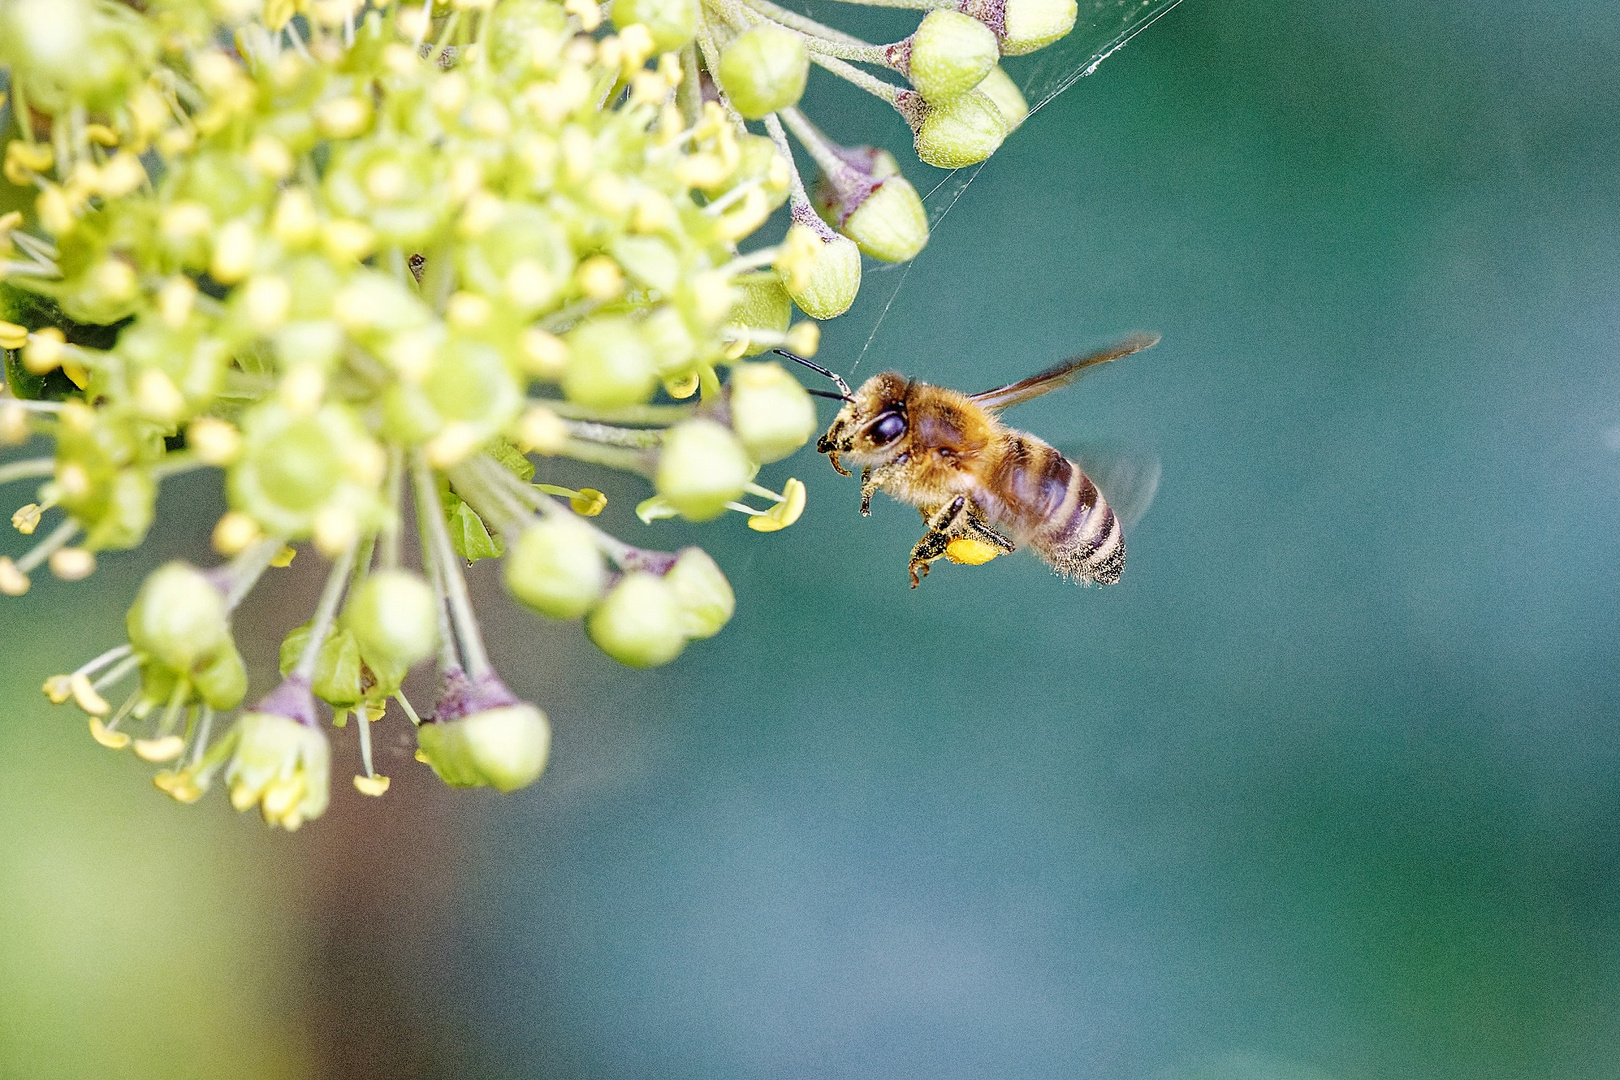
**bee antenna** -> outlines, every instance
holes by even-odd
[[[849,387],[840,376],[828,369],[806,359],[782,349],[774,349],[773,352],[808,368],[830,379],[838,388],[840,392],[839,397],[846,402],[854,400]],[[823,393],[816,396],[831,396]]]
[[[805,391],[813,396],[846,402],[852,401],[852,398],[836,392],[811,389]]]

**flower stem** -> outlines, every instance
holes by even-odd
[[[696,410],[696,405],[635,405],[611,409],[598,409],[561,399],[536,398],[529,399],[531,404],[543,406],[565,419],[638,426],[662,426],[678,422],[693,415]]]
[[[391,445],[388,452],[389,460],[385,488],[389,502],[389,506],[381,531],[381,551],[379,561],[381,569],[389,570],[396,569],[400,565],[403,504],[403,449],[396,445]]]
[[[682,80],[677,90],[677,102],[684,123],[687,128],[695,127],[701,120],[702,106],[702,94],[695,43],[688,43],[680,52]]]
[[[494,672],[483,644],[472,609],[464,578],[455,562],[455,554],[449,538],[442,507],[430,470],[425,463],[418,462],[414,470],[417,497],[424,507],[450,605],[452,619],[469,674],[476,680]]]
[[[822,170],[831,178],[849,171],[849,166],[837,153],[830,142],[795,106],[780,111],[781,119]]]
[[[430,528],[427,521],[427,507],[421,499],[416,498],[420,556],[435,595],[435,604],[438,628],[439,650],[439,666],[441,673],[460,668],[460,663],[455,644],[455,638],[448,614],[447,599],[448,594],[434,545],[429,536]]]
[[[311,621],[310,635],[290,677],[302,681],[306,686],[312,682],[321,648],[334,622],[355,556],[355,546],[351,544],[333,562],[315,613]]]
[[[71,673],[71,676],[83,675],[87,676],[128,655],[133,651],[133,646],[127,643],[109,650],[87,662]]]
[[[0,467],[0,485],[23,479],[52,476],[55,469],[55,458],[43,457],[16,461]]]
[[[768,0],[740,0],[749,8],[784,26],[828,42],[838,42],[846,45],[870,47],[869,43],[798,13],[782,7]]]
[[[641,450],[655,449],[663,443],[663,433],[661,429],[645,428],[625,428],[595,422],[566,420],[565,424],[571,439],[613,447],[620,447]]]
[[[228,567],[229,584],[226,590],[225,603],[228,611],[234,610],[251,590],[268,567],[271,561],[284,545],[282,539],[273,537],[259,540],[235,558]]]
[[[776,144],[778,151],[789,166],[792,200],[795,205],[809,203],[807,192],[780,118],[773,113],[765,117],[764,123],[770,136]]]
[[[834,56],[825,55],[812,47],[810,55],[811,61],[841,78],[898,108],[901,88],[877,78]]]
[[[16,561],[16,571],[26,574],[42,563],[52,554],[64,546],[78,533],[80,528],[78,522],[70,517],[59,525],[54,531],[32,549]]]

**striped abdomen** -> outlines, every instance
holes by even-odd
[[[1102,584],[1117,583],[1124,568],[1126,550],[1121,524],[1095,485],[1081,469],[1048,444],[1022,433],[1008,432],[1003,453],[974,499],[993,525],[1006,532],[1020,545],[1028,545],[1064,576]]]

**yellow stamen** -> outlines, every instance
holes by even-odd
[[[221,516],[212,534],[212,543],[215,549],[222,554],[231,555],[239,554],[261,537],[262,533],[256,521],[245,512],[232,510]]]
[[[270,560],[270,566],[277,568],[284,568],[292,563],[297,553],[296,549],[289,545],[283,545]]]
[[[28,343],[29,333],[26,328],[17,324],[5,321],[0,321],[0,348],[9,349],[22,349]],[[15,142],[10,145],[16,147]]]
[[[379,797],[387,791],[390,783],[389,777],[380,775],[370,776],[355,775],[353,779],[355,788],[363,794],[375,797]]]
[[[241,448],[241,437],[235,426],[226,421],[214,418],[201,418],[188,425],[186,432],[186,443],[196,454],[198,459],[209,465],[226,465],[234,461]]]
[[[103,716],[110,712],[110,706],[94,688],[88,676],[84,674],[76,674],[70,677],[70,689],[76,704],[86,713],[96,716]]]
[[[134,748],[137,755],[148,762],[159,763],[170,761],[178,757],[185,750],[185,741],[180,735],[170,735],[152,739],[134,739]]]
[[[529,371],[537,377],[553,381],[560,378],[565,371],[569,357],[568,345],[560,338],[536,327],[525,331],[520,341],[521,355]]]
[[[29,503],[18,509],[11,518],[11,523],[16,530],[23,535],[32,535],[36,530],[41,520],[43,511],[39,504]]]
[[[121,750],[130,744],[130,736],[126,733],[113,730],[108,728],[98,716],[90,716],[89,721],[89,729],[94,740],[103,747],[114,750]]]
[[[23,350],[23,365],[31,374],[42,375],[55,369],[61,364],[65,348],[65,335],[61,329],[54,327],[47,327],[30,335]]]
[[[47,171],[54,162],[54,152],[48,143],[31,143],[20,140],[14,140],[7,144],[3,170],[4,177],[13,184],[19,186],[31,185],[33,174]]]
[[[805,485],[794,477],[785,482],[781,501],[764,513],[750,516],[748,526],[755,531],[772,532],[786,528],[797,521],[805,508],[807,497]]]
[[[64,581],[80,581],[94,572],[96,561],[94,553],[85,548],[75,547],[64,547],[51,554],[48,564],[54,576]]]
[[[135,389],[136,403],[141,412],[147,417],[160,422],[172,421],[180,415],[185,406],[185,400],[180,390],[166,373],[156,368],[149,368],[138,377]]]
[[[204,794],[204,789],[196,783],[194,778],[186,771],[174,772],[167,769],[156,774],[153,779],[154,785],[180,803],[189,804],[196,802]]]
[[[575,493],[570,499],[570,506],[577,513],[583,516],[592,517],[599,515],[605,508],[607,504],[607,496],[599,490],[592,488],[584,488]]]
[[[560,453],[568,444],[568,429],[560,417],[553,411],[543,406],[533,406],[524,413],[518,422],[517,441],[522,449],[548,455]]]
[[[303,798],[306,788],[306,784],[302,774],[275,780],[265,789],[261,801],[262,811],[266,821],[272,823],[293,816],[294,808]]]
[[[805,357],[814,357],[819,347],[821,334],[819,324],[813,321],[806,320],[793,325],[789,330],[785,339],[787,350]]]
[[[312,524],[312,538],[317,549],[328,558],[334,558],[346,551],[357,539],[359,532],[359,523],[353,510],[344,505],[328,505],[315,514]]]
[[[177,329],[184,325],[191,313],[197,294],[196,286],[187,277],[178,276],[167,279],[158,293],[158,310],[163,322],[170,327]]]
[[[28,411],[21,406],[13,403],[0,406],[0,445],[14,446],[25,442],[29,436]]]
[[[617,263],[610,257],[603,255],[595,255],[585,260],[577,269],[577,277],[581,290],[588,298],[599,301],[607,301],[619,295],[624,286],[624,277]]]
[[[421,748],[419,748],[414,751],[414,757],[416,761],[425,764],[430,764],[429,759]]]
[[[257,791],[245,783],[237,782],[230,787],[228,797],[233,808],[239,812],[244,811],[257,801]]]
[[[698,374],[694,371],[690,371],[683,375],[673,375],[664,380],[664,392],[677,401],[683,401],[698,392]]]
[[[67,675],[55,675],[46,679],[42,687],[42,691],[53,704],[60,704],[66,701],[72,695],[71,684],[71,677]]]
[[[425,448],[428,464],[437,469],[449,468],[465,460],[478,449],[485,439],[485,433],[475,425],[464,421],[452,421],[427,443]]]
[[[565,0],[564,11],[579,18],[583,30],[588,33],[592,32],[600,26],[601,22],[600,8],[595,0]]]
[[[76,387],[81,390],[87,389],[90,379],[89,372],[83,363],[76,359],[70,358],[65,358],[62,365],[63,372]]]
[[[0,593],[10,596],[20,596],[28,592],[31,583],[29,577],[19,569],[10,557],[0,557]]]

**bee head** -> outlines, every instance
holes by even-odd
[[[827,454],[836,469],[843,472],[839,457],[847,455],[857,464],[864,466],[881,464],[892,460],[904,452],[909,424],[906,407],[908,381],[896,373],[884,373],[868,379],[838,413],[829,429],[817,442],[817,451]]]

